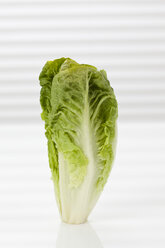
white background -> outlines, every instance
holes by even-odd
[[[73,1],[41,0],[0,0],[0,247],[5,248],[27,248],[50,248],[54,247],[61,248],[77,248],[88,247],[93,248],[144,247],[157,248],[165,247],[165,84],[165,0],[146,0],[142,1],[128,0]],[[119,104],[118,145],[116,161],[108,182],[102,195],[96,207],[89,218],[89,225],[73,226],[61,225],[55,201],[48,163],[44,125],[40,119],[39,90],[38,76],[45,62],[62,56],[70,57],[81,63],[89,63],[106,70],[112,86],[115,91]]]

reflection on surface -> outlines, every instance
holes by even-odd
[[[99,248],[103,248],[103,247],[96,233],[90,225],[91,224],[87,223],[79,225],[72,225],[61,223],[58,234],[56,245],[57,248]]]

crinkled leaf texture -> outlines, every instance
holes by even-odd
[[[61,58],[53,61],[48,61],[45,65],[39,77],[41,87],[40,100],[41,106],[43,111],[41,115],[45,123],[46,135],[48,142],[48,152],[50,168],[51,169],[57,203],[63,221],[69,223],[77,224],[85,222],[88,216],[95,204],[108,178],[112,165],[114,159],[116,143],[116,122],[118,114],[117,102],[112,88],[111,87],[104,70],[98,71],[95,67],[84,64],[79,64],[69,58]]]

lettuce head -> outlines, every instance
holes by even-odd
[[[106,183],[111,170],[115,154],[117,130],[116,124],[118,113],[118,107],[113,88],[111,87],[104,70],[98,70],[93,66],[85,64],[80,64],[69,58],[61,58],[53,61],[48,61],[43,68],[39,77],[41,87],[40,98],[40,103],[42,108],[42,112],[41,116],[45,123],[45,133],[47,138],[49,163],[52,175],[57,204],[62,220],[67,223],[78,224],[86,221],[89,214],[95,205]]]

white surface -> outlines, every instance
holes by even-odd
[[[165,147],[165,124],[151,124],[150,122],[141,124],[125,123],[119,123],[119,137],[116,161],[108,182],[102,195],[94,210],[89,218],[89,224],[83,225],[76,228],[73,226],[61,225],[53,191],[53,185],[50,179],[50,173],[47,156],[46,141],[42,124],[30,125],[1,125],[0,132],[0,239],[0,247],[5,248],[78,248],[86,247],[95,248],[106,248],[135,248],[165,248],[165,155],[164,151]]]
[[[71,57],[81,63],[86,63],[94,65],[101,69],[105,69],[107,73],[119,101],[120,119],[126,121],[133,118],[135,121],[139,120],[165,120],[165,31],[165,0],[50,0],[0,0],[0,110],[0,122],[6,123],[11,122],[31,122],[35,123],[40,121],[39,112],[40,112],[39,101],[39,86],[38,77],[41,70],[46,61],[65,56]]]

